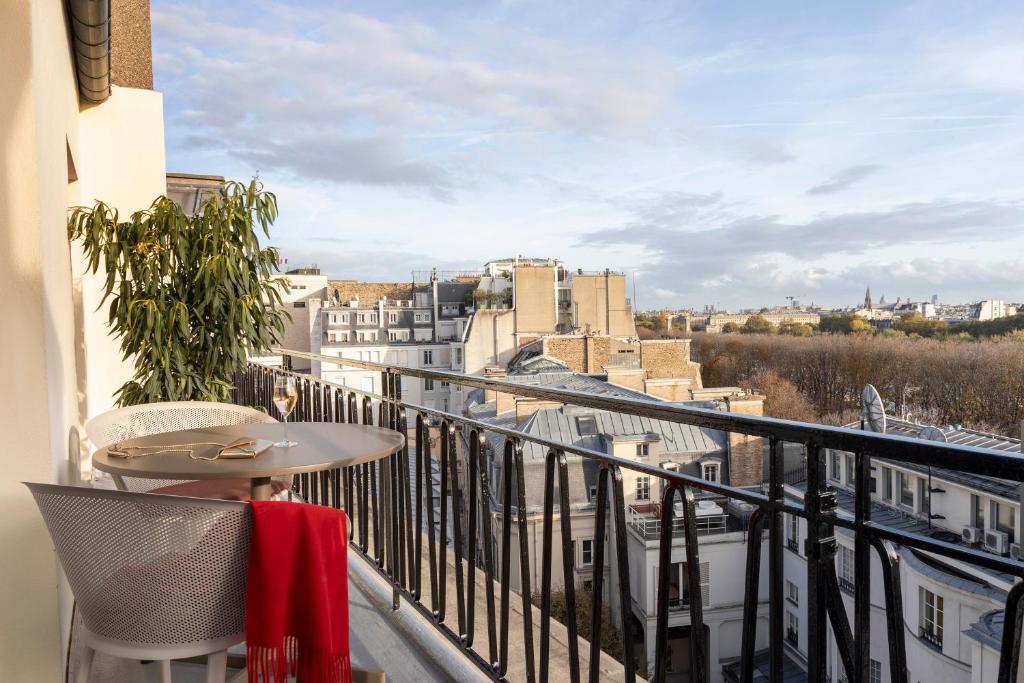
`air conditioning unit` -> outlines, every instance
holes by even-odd
[[[1009,552],[1010,556],[1013,560],[1020,561],[1022,560],[1021,545],[1016,543],[1011,543],[1009,547]]]
[[[1008,549],[1008,537],[1006,533],[996,530],[987,530],[985,533],[984,544],[987,551],[1001,555],[1005,555]]]
[[[973,544],[979,543],[982,539],[982,529],[970,526],[964,526],[962,530],[962,536],[964,543]]]

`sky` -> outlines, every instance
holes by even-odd
[[[291,265],[315,263],[332,278],[408,281],[413,270],[479,268],[488,260],[518,255],[561,259],[569,268],[624,270],[635,283],[636,309],[785,306],[788,297],[827,306],[856,304],[870,285],[875,296],[966,302],[989,298],[1024,301],[1024,33],[1024,5],[1019,2],[616,2],[448,2],[217,2],[152,0],[155,86],[164,96],[168,170],[247,180],[255,175],[278,197],[280,212],[271,239]]]

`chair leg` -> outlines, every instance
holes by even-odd
[[[161,683],[172,683],[171,674],[171,660],[161,660],[160,663],[160,677]]]
[[[90,646],[83,645],[76,667],[75,683],[87,683],[88,681],[95,652]]]
[[[227,650],[218,651],[207,656],[207,683],[225,683],[227,668]]]

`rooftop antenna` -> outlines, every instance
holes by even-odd
[[[944,432],[939,428],[932,426],[925,426],[919,431],[918,438],[926,440],[940,442],[944,443],[948,441]],[[932,486],[931,467],[929,464],[928,469],[928,476],[927,485],[929,493],[927,500],[928,508],[928,524],[930,529],[932,520],[931,501],[931,494],[934,492]]]
[[[866,429],[878,433],[886,433],[886,417],[884,405],[877,389],[872,384],[867,384],[864,388],[862,394],[861,427],[862,430]]]
[[[919,432],[918,437],[925,440],[941,442],[947,442],[947,438],[944,432],[939,428],[932,426],[924,426]]]

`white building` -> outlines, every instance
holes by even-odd
[[[983,300],[974,306],[974,319],[984,321],[1013,316],[1017,314],[1017,307],[1002,300]]]
[[[977,683],[996,680],[1002,628],[1002,613],[1008,592],[1015,582],[1014,577],[905,547],[895,547],[899,562],[909,680]],[[872,464],[873,521],[950,542],[963,542],[1004,556],[1019,557],[1020,502],[1018,484],[1004,480],[876,459]],[[806,595],[805,520],[788,516],[785,523],[786,634],[786,647],[794,658],[805,660],[807,650]],[[871,564],[871,681],[890,680],[884,591],[879,561],[873,553]],[[853,512],[853,455],[836,450],[826,453],[828,482],[837,488],[840,509]],[[853,533],[837,528],[838,547],[836,569],[849,616],[853,614]],[[1021,441],[959,429],[945,429],[947,441],[1015,452],[1021,449]],[[832,681],[846,680],[833,638],[829,638],[826,669]],[[890,419],[888,433],[918,437],[923,426]],[[803,486],[787,487],[787,495],[796,500],[803,499]]]

